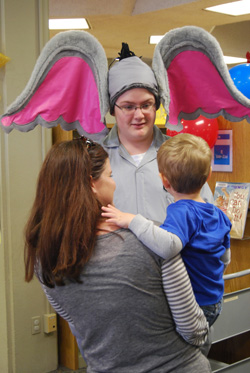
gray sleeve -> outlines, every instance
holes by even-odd
[[[189,343],[198,346],[200,346],[206,342],[209,326],[202,310],[196,301],[188,274],[185,266],[180,254],[168,261],[164,261],[161,268],[162,270],[162,279],[164,291],[176,326],[176,331]]]
[[[129,225],[129,229],[134,233],[141,242],[155,253],[161,257],[168,260],[174,257],[179,254],[183,247],[181,241],[178,236],[167,231],[157,226],[151,221],[138,214],[134,218]]]
[[[220,258],[220,259],[224,264],[224,271],[225,271],[231,260],[231,251],[229,247],[228,250],[227,248],[225,252]]]

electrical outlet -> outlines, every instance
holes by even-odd
[[[53,332],[57,330],[57,320],[56,313],[52,313],[50,314],[44,314],[44,331],[45,333],[49,333]]]
[[[32,334],[36,334],[41,333],[41,317],[39,316],[34,316],[36,317],[32,317],[31,322],[31,330]]]

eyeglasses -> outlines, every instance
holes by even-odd
[[[147,114],[147,113],[151,112],[151,110],[155,107],[155,103],[146,103],[139,106],[129,104],[122,106],[120,106],[115,103],[115,106],[119,108],[125,115],[130,115],[134,114],[137,109],[140,109],[143,114]]]

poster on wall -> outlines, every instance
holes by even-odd
[[[213,171],[228,172],[232,172],[233,168],[232,143],[232,130],[219,130],[217,140],[212,150],[213,151],[212,170]]]
[[[222,182],[216,182],[214,194],[214,204],[219,208],[227,215],[230,220],[232,224],[232,228],[230,234],[231,238],[235,238],[242,239],[244,235],[245,228],[247,215],[249,206],[250,190],[250,183],[244,183]]]

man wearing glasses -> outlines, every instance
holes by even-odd
[[[139,213],[145,217],[158,222],[163,222],[166,216],[166,207],[173,202],[172,196],[164,190],[159,175],[157,160],[157,152],[162,143],[168,139],[155,124],[156,111],[160,105],[157,83],[152,69],[128,49],[127,55],[121,52],[121,58],[109,71],[110,113],[115,116],[116,124],[104,140],[102,144],[109,154],[113,177],[116,183],[116,190],[114,198],[114,205],[122,211],[135,214]],[[206,183],[201,194],[206,201],[213,203],[213,196],[209,187]]]

